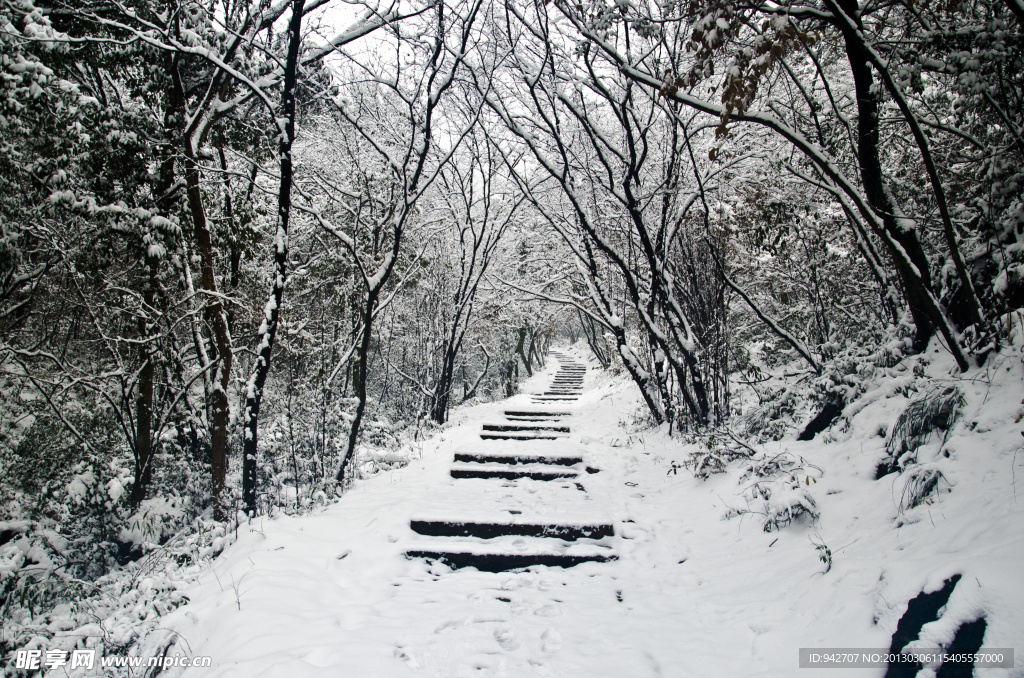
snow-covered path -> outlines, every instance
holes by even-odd
[[[1014,419],[1020,403],[1020,369],[993,371],[993,385],[1008,395],[993,403],[983,385],[969,392],[965,421],[945,445],[954,453],[944,471],[951,488],[932,504],[900,512],[889,480],[874,481],[872,469],[885,440],[874,433],[880,421],[891,420],[907,401],[895,391],[868,399],[847,430],[822,441],[768,443],[766,454],[792,450],[824,470],[806,483],[822,514],[819,521],[765,533],[755,514],[722,520],[727,508],[742,505],[741,468],[701,481],[671,467],[685,457],[679,441],[658,432],[629,433],[639,398],[630,383],[598,370],[588,371],[579,401],[564,403],[570,432],[554,441],[514,443],[519,451],[548,443],[583,458],[579,478],[557,481],[452,478],[451,471],[473,463],[455,461],[455,454],[509,442],[480,440],[483,424],[505,421],[505,412],[539,409],[533,398],[548,390],[558,364],[549,359],[549,367],[524,385],[525,395],[456,412],[451,427],[425,443],[409,466],[360,481],[340,502],[314,515],[263,519],[240,529],[238,538],[187,593],[192,602],[165,618],[189,654],[213,656],[213,668],[189,669],[187,676],[576,676],[831,676],[833,672],[796,669],[799,647],[886,648],[909,599],[925,588],[933,590],[955,572],[964,575],[947,608],[962,622],[981,612],[989,618],[986,647],[1024,647],[1024,584],[1015,572],[1024,560],[1024,508],[1014,503]],[[499,520],[503,515],[570,524],[611,524],[615,536],[565,543],[557,548],[602,548],[618,560],[505,572],[451,569],[441,563],[405,556],[430,544],[473,543],[473,537],[434,537],[413,532],[410,519]],[[537,552],[540,539],[511,536],[495,541],[509,552]],[[828,542],[835,561],[826,575],[813,542]],[[1020,676],[1022,671],[995,669],[977,675]],[[858,675],[882,675],[883,671],[861,670]]]
[[[618,418],[599,426],[593,416],[594,395],[580,399],[550,393],[558,363],[551,359],[549,368],[529,382],[526,394],[465,413],[466,421],[425,446],[420,459],[402,470],[363,481],[338,504],[319,515],[262,521],[225,552],[169,625],[179,631],[192,654],[212,654],[215,669],[193,669],[204,676],[317,676],[386,676],[419,673],[441,676],[482,675],[675,675],[690,662],[676,652],[677,634],[697,631],[667,623],[666,610],[684,606],[682,586],[673,592],[637,581],[623,572],[623,562],[585,562],[570,568],[539,567],[513,572],[483,572],[473,568],[453,570],[436,562],[403,557],[405,553],[443,548],[511,553],[604,556],[631,553],[633,544],[650,540],[652,531],[628,518],[630,505],[643,497],[622,479],[626,435],[610,439],[614,446],[599,443],[593,434],[622,432]],[[515,521],[529,524],[614,525],[616,536],[568,541],[539,537],[510,536],[493,539],[456,538],[439,547],[439,539],[414,533],[409,522],[457,518],[479,522]],[[571,467],[542,464],[517,467],[527,472],[570,471],[581,477],[550,480],[452,478],[449,472],[475,465],[452,460],[467,453],[506,454],[581,455],[584,462]],[[550,441],[480,440],[487,422],[506,420],[505,412],[563,412],[571,433]],[[602,415],[619,410],[606,401]],[[505,465],[474,464],[494,471]]]
[[[585,452],[569,441],[572,431],[573,407],[583,390],[585,367],[569,358],[554,354],[561,364],[547,391],[531,397],[534,407],[505,409],[502,420],[481,425],[480,442],[456,448],[450,476],[461,481],[437,497],[429,512],[413,515],[409,525],[415,533],[435,538],[416,544],[405,553],[410,556],[437,560],[454,568],[471,566],[481,571],[500,572],[535,566],[572,566],[586,562],[608,562],[617,559],[609,539],[614,536],[614,525],[585,487],[586,477],[601,471],[587,464]]]

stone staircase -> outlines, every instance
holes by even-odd
[[[599,470],[585,464],[582,452],[570,441],[572,412],[568,406],[578,399],[583,390],[586,368],[565,355],[553,354],[561,365],[547,391],[530,397],[534,407],[505,410],[504,421],[483,424],[479,442],[455,450],[450,476],[457,480],[450,497],[440,497],[433,513],[413,516],[409,526],[416,537],[406,556],[440,561],[453,568],[472,567],[493,573],[539,565],[569,567],[586,562],[606,562],[617,559],[611,543],[615,532],[610,520],[595,519],[596,510],[586,489],[583,479]],[[446,503],[451,503],[451,511],[443,510]]]

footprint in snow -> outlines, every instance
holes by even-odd
[[[511,629],[503,628],[494,630],[494,636],[499,645],[506,651],[512,651],[517,649],[521,646],[521,642],[517,639]]]
[[[620,528],[620,534],[621,538],[629,540],[646,540],[649,536],[648,531],[635,525],[625,525]]]
[[[534,610],[534,615],[544,617],[554,617],[562,613],[556,604],[548,603]]]
[[[542,651],[550,653],[558,652],[562,647],[562,639],[560,634],[552,628],[548,628],[541,634],[542,646]]]
[[[530,658],[528,662],[537,674],[545,678],[555,675],[548,667],[544,665],[543,661],[538,659]]]
[[[459,620],[453,620],[444,623],[435,628],[434,633],[437,634],[442,634],[452,630],[459,627],[463,625],[463,622]]]

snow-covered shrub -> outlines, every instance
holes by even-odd
[[[742,509],[731,509],[727,517],[745,514],[757,514],[763,517],[763,530],[768,532],[780,529],[795,522],[804,521],[815,522],[820,514],[815,501],[808,488],[821,475],[821,470],[801,457],[795,456],[788,452],[783,452],[773,456],[753,460],[739,479],[741,483],[753,479],[742,494],[747,506]]]
[[[361,437],[361,442],[377,449],[383,449],[397,447],[398,440],[393,425],[382,415],[378,414],[374,419],[369,419],[363,423],[364,428]]]
[[[189,601],[181,592],[232,540],[237,525],[196,519],[158,546],[147,542],[143,558],[113,567],[109,572],[89,582],[71,576],[68,542],[57,533],[31,521],[0,522],[0,616],[4,631],[0,641],[0,676],[29,675],[13,671],[14,656],[18,649],[64,650],[96,648],[105,656],[150,656],[160,654],[173,639],[158,627],[162,617]],[[153,505],[152,509],[168,518],[167,508]],[[129,669],[103,675],[130,675]]]
[[[121,541],[139,546],[164,544],[170,536],[188,527],[187,513],[182,506],[182,500],[176,497],[161,496],[141,501],[138,509],[127,520],[119,535]]]
[[[121,540],[121,534],[128,511],[125,485],[130,485],[131,471],[115,459],[109,462],[83,461],[74,467],[75,475],[66,488],[68,498],[67,519],[59,524],[60,533],[69,539],[68,555],[74,554],[76,563],[70,567],[72,573],[81,578],[94,579],[106,573],[118,562],[122,563],[141,554],[133,554],[131,545]]]
[[[360,449],[357,453],[356,466],[358,470],[359,477],[364,478],[375,474],[399,469],[407,465],[410,461],[404,450],[384,449]]]
[[[938,385],[928,390],[920,397],[911,401],[900,415],[893,426],[886,444],[886,457],[878,466],[878,477],[897,470],[901,471],[916,460],[918,449],[936,432],[943,432],[943,444],[965,403],[965,399],[959,388],[954,385]]]
[[[618,425],[621,428],[628,434],[637,433],[648,430],[655,426],[655,423],[648,408],[644,405],[638,404],[632,411],[628,412],[619,420]]]
[[[0,656],[5,665],[18,649],[67,650],[101,646],[105,654],[128,654],[158,623],[160,617],[186,601],[178,591],[194,565],[221,551],[228,540],[227,527],[192,520],[189,497],[178,497],[160,481],[153,484],[168,493],[144,501],[134,513],[128,507],[133,477],[133,462],[118,434],[118,426],[107,409],[98,406],[90,416],[80,412],[73,404],[62,413],[82,438],[69,434],[68,427],[44,408],[33,409],[33,417],[15,441],[8,438],[0,459],[0,491],[5,500],[0,509],[0,575],[0,623],[5,631],[0,641]],[[164,480],[174,467],[160,450],[154,480]],[[2,675],[20,675],[10,666],[0,669]]]
[[[61,538],[47,541],[53,548],[60,542],[59,555],[72,576],[89,580],[101,576],[125,556],[118,537],[128,513],[127,507],[133,475],[131,458],[122,447],[113,418],[108,411],[102,410],[91,416],[72,411],[64,415],[82,437],[82,442],[70,434],[66,426],[46,410],[40,410],[11,453],[5,474],[0,482],[7,500],[1,508],[5,518],[31,521]]]
[[[763,397],[761,405],[738,418],[736,424],[738,434],[744,438],[756,438],[760,441],[772,440],[781,440],[791,428],[791,417],[796,411],[798,403],[797,393],[787,386],[775,392]]]
[[[907,511],[924,503],[934,494],[940,490],[940,483],[949,484],[942,472],[935,467],[914,466],[907,473],[907,478],[903,488],[900,504],[900,512]]]
[[[814,498],[804,489],[798,486],[771,492],[764,500],[764,521],[763,528],[765,532],[769,532],[780,529],[802,519],[809,519],[812,523],[820,516]]]
[[[801,456],[795,456],[787,450],[770,457],[752,460],[740,478],[741,482],[749,478],[756,478],[760,479],[786,477],[792,481],[796,480],[799,472],[811,469],[820,474],[820,468],[808,462]],[[809,477],[808,473],[804,473],[804,477]]]
[[[751,449],[739,443],[735,437],[728,435],[722,431],[713,431],[706,434],[695,434],[696,449],[688,454],[684,466],[690,469],[694,477],[705,479],[714,474],[723,472],[727,464],[738,459],[749,458],[752,453]]]

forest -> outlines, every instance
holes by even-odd
[[[986,367],[1024,328],[1024,4],[1019,0],[807,0],[582,0],[0,0],[0,610],[4,656],[48,633],[38,618],[115,619],[107,646],[126,653],[144,624],[187,602],[170,585],[140,590],[137,568],[192,567],[218,555],[242,524],[279,512],[297,516],[329,505],[368,477],[404,465],[400,451],[443,431],[456,408],[513,397],[559,345],[584,346],[600,367],[628,378],[642,397],[634,425],[697,444],[684,467],[704,479],[750,454],[752,444],[824,432],[878,379],[910,356],[950,356],[949,380]],[[946,381],[924,380],[914,388],[929,396],[916,435],[951,424],[959,392]],[[916,445],[894,445],[878,473],[904,473],[916,463]]]

